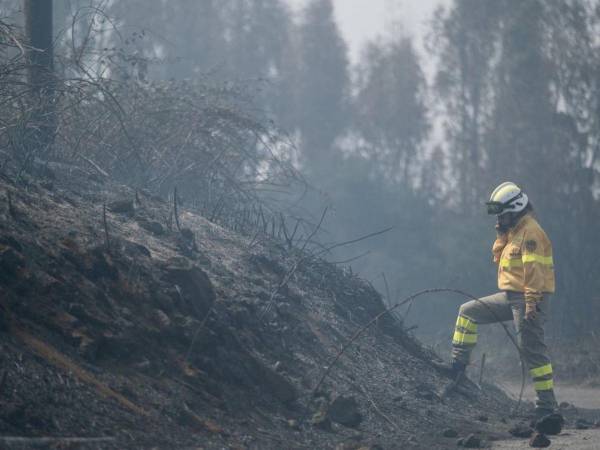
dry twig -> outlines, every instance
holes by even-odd
[[[178,231],[181,232],[181,229],[178,216],[178,207],[177,192],[177,188],[175,185],[173,193],[173,207],[174,217],[177,228]]]
[[[198,336],[206,324],[208,319],[214,308],[214,305],[210,307],[202,321],[199,325],[193,336],[189,346],[188,350],[184,359],[184,363],[188,363],[192,351]]]
[[[105,245],[108,252],[110,252],[110,243],[108,227],[107,221],[106,204],[107,203],[103,203],[103,223],[105,235]]]
[[[16,210],[14,207],[12,200],[12,196],[10,190],[7,190],[6,193],[7,197],[8,209],[10,215],[14,218],[16,218]]]
[[[521,348],[504,323],[500,320],[492,309],[478,298],[461,290],[449,288],[433,288],[420,291],[385,309],[370,320],[367,324],[360,328],[349,338],[323,372],[313,391],[313,395],[315,395],[329,374],[333,369],[341,357],[353,343],[383,316],[390,313],[401,306],[417,298],[426,294],[448,292],[458,294],[475,301],[486,307],[498,320],[497,321],[504,329],[507,335],[517,350],[521,359],[522,365],[522,381],[520,395],[516,406],[515,411],[520,407],[522,400],[526,376],[525,371],[525,365]]]

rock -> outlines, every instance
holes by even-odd
[[[327,416],[326,411],[318,411],[311,417],[311,424],[316,427],[326,431],[332,431],[331,420]]]
[[[171,325],[171,321],[166,313],[160,309],[155,309],[153,313],[153,317],[156,324],[161,328],[167,328]]]
[[[467,448],[481,448],[482,443],[481,438],[478,437],[473,434],[471,434],[467,436],[458,440],[457,445],[460,446]]]
[[[170,296],[159,290],[155,290],[157,291],[152,292],[153,296],[153,301],[159,308],[168,313],[172,312],[174,307],[174,301]]]
[[[178,264],[168,264],[166,268],[167,273],[165,278],[172,284],[177,286],[181,297],[194,312],[197,318],[201,320],[203,319],[216,299],[216,295],[212,284],[206,273],[196,266],[182,266]]]
[[[133,214],[135,210],[133,200],[122,199],[120,200],[112,201],[107,204],[107,209],[114,213],[121,214]]]
[[[430,385],[422,383],[415,388],[416,392],[415,391],[416,396],[425,400],[431,401],[435,399],[436,398],[435,389]]]
[[[248,261],[262,273],[272,273],[279,277],[283,276],[287,271],[279,262],[274,259],[270,258],[265,255],[259,254],[254,254],[249,257]]]
[[[140,244],[131,241],[123,240],[122,245],[123,243],[123,249],[124,253],[131,257],[135,257],[134,258],[142,256],[143,257],[151,258],[151,253],[148,248]]]
[[[47,190],[53,190],[54,188],[54,183],[50,181],[42,181],[40,184],[41,187]]]
[[[192,230],[188,228],[182,228],[179,235],[177,240],[178,246],[182,253],[187,256],[193,258],[196,252],[198,252],[198,248],[195,240],[195,236]]]
[[[104,278],[104,279],[117,280],[119,275],[118,269],[117,269],[111,256],[105,252],[104,247],[96,247],[90,251],[88,255],[84,255],[81,269],[88,278],[93,281],[97,281]]]
[[[192,230],[188,228],[182,228],[180,232],[181,232],[182,239],[183,238],[188,241],[193,241],[195,240],[195,236]]]
[[[592,424],[588,420],[581,418],[580,418],[576,420],[575,424],[575,428],[579,430],[585,430],[591,428]]]
[[[364,439],[365,438],[364,434],[357,430],[353,430],[351,433],[351,439],[355,440],[356,441],[360,441]]]
[[[295,388],[285,377],[274,371],[270,368],[262,365],[261,377],[266,388],[279,400],[284,403],[289,403],[293,401],[297,398],[297,392]]]
[[[561,414],[553,413],[545,416],[538,420],[535,425],[535,429],[540,433],[550,435],[556,435],[560,433],[562,429],[564,423],[564,419]]]
[[[5,247],[0,244],[0,282],[9,282],[14,280],[14,276],[19,268],[23,267],[25,263],[22,255],[11,247]]]
[[[452,429],[447,429],[442,433],[443,437],[450,438],[454,438],[458,437],[458,433],[456,430]]]
[[[109,362],[127,365],[133,364],[138,361],[145,350],[144,343],[139,340],[136,335],[130,332],[124,332],[116,334],[106,331],[94,341],[94,347],[93,362]]]
[[[133,366],[140,370],[144,370],[149,368],[151,365],[150,361],[146,358],[144,356],[144,358],[137,362],[133,363]]]
[[[140,220],[139,219],[138,224],[141,228],[142,228],[154,234],[154,235],[161,236],[165,234],[165,230],[162,224],[156,221]]]
[[[520,423],[509,429],[509,433],[514,436],[516,437],[523,438],[527,438],[531,437],[534,431],[531,427],[524,423]]]
[[[478,417],[477,415],[477,420],[483,422],[488,422],[488,420],[489,420],[487,416],[483,415],[479,415]]]
[[[21,243],[11,236],[0,236],[0,249],[5,246],[12,247],[17,251],[22,252],[24,247],[20,244]]]
[[[542,433],[537,433],[530,439],[529,443],[530,447],[538,448],[542,448],[549,447],[551,443],[551,441]]]
[[[360,412],[358,403],[354,397],[346,396],[338,396],[331,404],[328,410],[328,416],[332,421],[348,427],[357,427],[362,422],[363,418]]]

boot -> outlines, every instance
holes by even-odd
[[[452,380],[444,386],[440,397],[443,399],[455,391],[461,386],[467,390],[463,393],[473,392],[479,387],[469,380],[466,375],[466,370],[467,364],[458,360],[454,360],[450,363],[446,363],[434,361],[431,362],[434,367],[440,372]]]
[[[535,413],[535,418],[533,422],[532,428],[535,428],[538,432],[549,435],[557,435],[561,433],[564,423],[564,419],[562,415],[551,410],[545,409],[540,409],[536,408]]]
[[[441,362],[433,360],[432,359],[431,363],[437,370],[446,376],[454,380],[462,376],[465,372],[466,368],[466,364],[458,360],[454,360],[450,363],[446,362]]]

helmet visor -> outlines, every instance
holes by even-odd
[[[523,197],[523,193],[519,191],[519,193],[507,201],[505,202],[492,201],[486,202],[487,207],[487,211],[489,215],[497,215],[501,214],[506,210],[510,210],[515,209],[515,205],[512,203]]]
[[[487,213],[490,215],[497,215],[501,214],[504,210],[506,205],[504,203],[500,202],[490,201],[491,202],[486,202],[487,209]]]

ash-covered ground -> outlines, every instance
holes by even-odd
[[[519,418],[510,416],[515,402],[493,387],[460,389],[443,399],[440,393],[449,380],[434,369],[430,362],[434,355],[403,330],[400,323],[387,314],[356,341],[342,357],[315,394],[314,389],[329,364],[350,338],[384,308],[380,294],[353,273],[261,234],[249,237],[229,231],[186,209],[179,207],[177,227],[171,202],[122,186],[72,167],[57,165],[48,167],[45,178],[16,181],[0,175],[0,296],[2,312],[0,392],[0,438],[3,449],[55,444],[67,448],[134,448],[279,449],[308,448],[355,449],[454,448],[458,439],[474,433],[484,447],[490,441],[510,437],[508,431]]]

